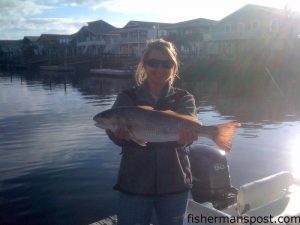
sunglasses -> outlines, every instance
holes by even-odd
[[[146,64],[150,67],[155,68],[159,68],[160,66],[165,69],[171,69],[173,67],[174,63],[170,60],[162,60],[152,59],[148,59],[146,62]]]

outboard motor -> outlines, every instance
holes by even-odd
[[[228,207],[236,202],[237,189],[231,186],[230,176],[226,156],[218,149],[213,147],[201,145],[194,145],[190,147],[189,159],[190,158],[191,167],[193,178],[192,196],[195,201],[200,203],[207,202],[211,202],[216,209],[223,209]]]

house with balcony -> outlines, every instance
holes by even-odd
[[[113,26],[102,20],[100,20],[96,21],[88,22],[88,25],[83,27],[77,32],[73,35],[76,43],[77,53],[77,54],[82,55],[99,55],[103,53],[106,46],[106,40],[110,38],[113,34],[112,33],[110,37],[108,34],[112,31],[116,30],[117,28]]]
[[[300,30],[299,23],[300,20],[295,17],[291,16],[287,10],[272,8],[258,5],[248,4],[219,21],[214,27],[211,34],[210,50],[209,54],[216,54],[230,57],[238,55],[244,52],[254,51],[257,49],[266,48],[272,48],[272,50],[281,50],[288,47],[290,40],[297,38]]]
[[[166,35],[166,32],[165,27],[171,24],[166,23],[150,22],[138,21],[130,21],[121,29],[120,30],[121,40],[120,49],[120,53],[125,55],[132,56],[141,56],[142,53],[146,46],[147,41],[155,39]]]
[[[103,52],[105,54],[115,54],[120,55],[121,37],[120,28],[115,28],[117,29],[108,32],[104,34],[103,33],[103,37],[105,44],[105,46]]]
[[[182,55],[197,55],[197,56],[205,54],[207,51],[207,44],[210,39],[210,33],[213,26],[218,22],[213,20],[200,18],[181,22],[169,25],[164,28],[166,32],[166,38],[174,43],[177,47]]]

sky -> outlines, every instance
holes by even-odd
[[[23,39],[24,36],[38,36],[44,33],[49,34],[72,34],[76,32],[83,26],[87,25],[87,22],[99,20],[103,20],[116,27],[122,28],[127,22],[131,20],[174,23],[199,18],[203,18],[215,20],[220,20],[240,8],[247,4],[255,4],[282,9],[287,6],[295,11],[300,11],[300,0],[0,0],[0,40],[14,40]]]

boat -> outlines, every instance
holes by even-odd
[[[123,70],[121,69],[111,69],[108,68],[104,69],[90,69],[90,72],[91,74],[103,77],[114,78],[129,78],[133,77],[134,73],[134,70],[128,69]]]
[[[300,188],[299,181],[295,180],[290,172],[283,171],[252,181],[237,188],[231,185],[230,176],[226,156],[219,151],[219,149],[213,147],[200,145],[191,145],[190,158],[193,179],[192,198],[189,200],[183,225],[196,224],[261,224],[259,223],[270,224],[275,223],[279,219],[286,216],[298,216],[298,224],[300,224],[300,209],[299,205],[300,195]]]
[[[300,195],[300,186],[298,182],[294,180],[290,172],[283,171],[278,173],[256,180],[241,186],[238,190],[236,201],[235,203],[223,209],[216,209],[211,202],[200,203],[190,199],[188,202],[187,210],[183,225],[200,224],[248,224],[296,224],[300,224],[300,209],[299,205]]]
[[[183,225],[202,224],[214,224],[218,225],[231,224],[241,225],[248,224],[287,224],[300,224],[300,209],[299,205],[300,195],[300,184],[294,181],[291,174],[287,171],[283,171],[246,184],[241,186],[238,191],[237,198],[237,202],[223,209],[216,209],[211,202],[205,202],[201,203],[197,202],[192,199],[189,199]],[[92,225],[110,225],[117,224],[117,216],[115,215],[91,224]]]
[[[191,198],[189,199],[183,225],[202,224],[233,224],[237,225],[252,224],[272,224],[277,223],[286,224],[300,224],[300,209],[299,205],[300,197],[300,181],[294,178],[290,172],[286,171],[282,171],[253,181],[236,188],[231,185],[229,170],[226,157],[219,149],[208,146],[198,145],[192,146],[190,152],[191,167],[193,175],[193,187],[191,193]],[[116,224],[117,218],[115,214],[111,219],[102,220],[97,224]]]
[[[71,66],[65,66],[54,65],[50,66],[40,66],[40,70],[45,71],[61,72],[74,72],[75,70],[75,68]]]

